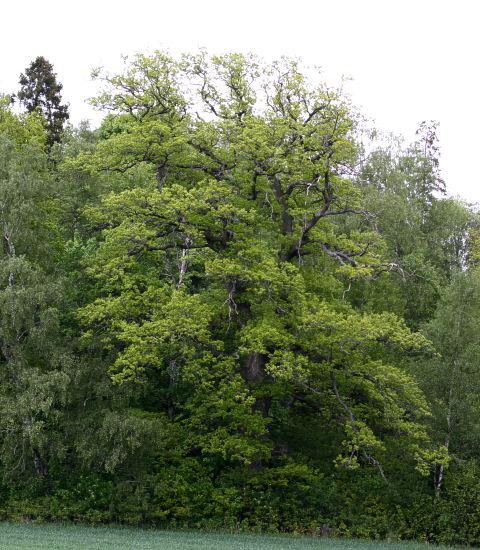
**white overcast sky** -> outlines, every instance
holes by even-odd
[[[479,170],[480,114],[478,103],[480,98],[480,0],[194,0],[51,0],[18,2],[3,0],[0,4],[0,92],[12,92],[18,89],[18,76],[36,56],[42,55],[53,63],[59,79],[64,84],[63,97],[70,105],[71,119],[75,123],[82,119],[99,120],[84,100],[95,93],[96,85],[89,80],[92,67],[114,68],[120,64],[120,55],[165,48],[177,53],[205,47],[212,53],[235,51],[252,52],[269,59],[284,55],[300,57],[308,64],[322,66],[327,82],[338,83],[342,74],[353,78],[347,89],[364,114],[374,119],[379,129],[402,134],[410,141],[421,120],[439,120],[443,171],[451,195],[459,195],[470,201],[480,202]]]

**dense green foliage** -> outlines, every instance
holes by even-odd
[[[234,528],[318,533],[371,538],[391,537],[439,542],[479,543],[478,421],[480,383],[476,335],[480,317],[477,214],[466,203],[444,197],[435,124],[421,124],[414,144],[368,141],[361,116],[339,91],[309,80],[298,63],[285,59],[267,66],[250,56],[209,57],[203,52],[176,60],[162,53],[134,58],[119,75],[96,74],[105,87],[93,103],[108,112],[98,130],[68,127],[56,144],[39,109],[16,116],[5,102],[0,108],[0,410],[0,513],[6,518]]]

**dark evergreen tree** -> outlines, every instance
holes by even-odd
[[[47,143],[50,146],[59,141],[62,134],[64,125],[69,117],[68,106],[61,103],[62,99],[61,94],[62,84],[57,82],[56,75],[53,71],[53,65],[42,56],[38,56],[20,76],[19,82],[21,86],[17,96],[28,112],[39,111],[45,116],[48,134]]]

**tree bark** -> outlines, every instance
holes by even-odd
[[[42,458],[40,454],[37,449],[33,449],[33,453],[34,457],[33,459],[35,470],[37,476],[42,477],[46,476],[48,473],[48,465]]]

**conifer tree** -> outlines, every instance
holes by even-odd
[[[63,87],[61,83],[57,82],[56,75],[53,71],[53,65],[42,56],[38,56],[20,76],[19,82],[21,86],[17,96],[28,112],[39,111],[45,116],[48,134],[47,143],[49,147],[60,140],[65,122],[69,119],[68,105],[62,104],[61,91]]]

